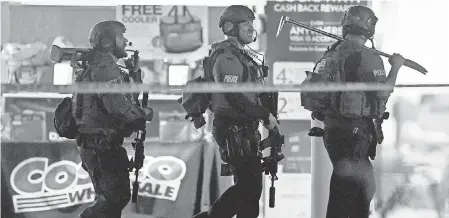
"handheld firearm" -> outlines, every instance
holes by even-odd
[[[130,165],[129,169],[131,173],[134,168],[136,170],[134,171],[135,177],[135,181],[133,182],[132,197],[131,201],[134,203],[137,203],[137,198],[138,194],[139,186],[138,178],[140,169],[143,167],[143,163],[145,158],[144,151],[144,143],[146,136],[146,130],[144,125],[142,128],[136,131],[136,137],[132,143],[132,146],[135,151],[134,157],[130,161]],[[142,78],[141,71],[133,72],[132,69],[128,69],[135,83],[143,83]],[[133,61],[132,66],[136,66],[139,59],[138,57],[139,51],[135,50],[126,50],[133,52],[132,58],[126,61]],[[144,108],[148,106],[148,92],[144,92],[142,102],[140,106]],[[137,93],[134,97],[138,105],[139,103],[138,98],[139,94]]]
[[[275,191],[274,182],[278,179],[277,175],[278,167],[278,162],[282,160],[285,156],[281,153],[282,151],[282,146],[284,143],[284,136],[280,134],[279,129],[272,129],[274,130],[269,130],[269,134],[267,138],[261,141],[260,148],[263,149],[270,147],[270,156],[263,158],[262,171],[265,172],[265,175],[270,175],[271,179],[271,186],[269,190],[269,207],[272,208],[275,206]],[[262,100],[262,104],[269,110],[272,115],[278,119],[278,95],[277,91],[272,93],[264,93],[260,94],[260,99]]]

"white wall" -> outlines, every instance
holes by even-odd
[[[389,53],[397,52],[408,58],[413,60],[425,67],[429,72],[426,77],[417,72],[407,68],[401,69],[398,79],[398,83],[449,83],[449,73],[446,64],[449,60],[449,41],[447,37],[449,33],[449,15],[448,11],[449,7],[449,1],[445,0],[403,0],[391,1],[383,0],[384,4],[383,8],[379,9],[380,15],[379,25],[382,31],[383,41],[382,50]]]

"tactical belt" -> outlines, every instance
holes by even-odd
[[[228,125],[239,125],[243,126],[252,127],[256,129],[258,129],[258,121],[255,121],[249,122],[245,120],[239,120],[225,115],[221,115],[215,114],[214,123],[216,122],[220,122],[221,124]]]
[[[358,125],[367,126],[367,127],[370,126],[370,122],[372,122],[372,118],[366,117],[350,117],[337,116],[333,117],[326,117],[324,121],[325,126],[326,125],[329,125],[341,128],[351,128],[354,126]]]
[[[100,151],[106,151],[122,145],[124,140],[124,137],[119,134],[115,131],[115,133],[113,132],[109,132],[109,134],[99,133],[95,133],[91,134],[87,133],[83,133],[77,134],[76,139],[77,145],[85,149],[90,149]]]

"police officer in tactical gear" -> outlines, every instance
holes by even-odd
[[[374,159],[375,153],[375,146],[382,143],[383,137],[381,123],[391,91],[338,92],[326,94],[303,94],[305,108],[312,111],[312,116],[324,122],[325,126],[323,140],[333,166],[333,171],[330,183],[330,192],[326,218],[369,218],[369,206],[375,192],[375,185],[372,165],[369,158]],[[363,6],[352,6],[346,12],[341,22],[343,26],[343,36],[347,41],[334,43],[316,65],[313,73],[329,80],[344,82],[384,83],[394,85],[400,68],[404,63],[404,58],[398,54],[394,54],[389,60],[391,69],[387,77],[381,57],[378,54],[362,48],[368,39],[372,41],[378,19],[370,8]]]
[[[152,109],[137,107],[135,95],[124,93],[90,93],[88,94],[76,94],[73,99],[74,115],[79,133],[76,138],[79,149],[83,167],[89,174],[95,190],[96,195],[94,203],[83,211],[79,217],[84,218],[119,218],[124,207],[128,204],[130,197],[129,162],[126,150],[122,146],[124,137],[128,137],[137,128],[141,128],[147,121],[151,121],[153,114]],[[84,82],[95,82],[124,83],[129,81],[129,75],[122,71],[116,63],[119,58],[128,57],[125,48],[128,42],[124,35],[126,29],[124,25],[117,21],[103,21],[94,25],[89,34],[89,41],[94,50],[87,64],[87,69],[83,70],[85,78],[77,81]],[[126,66],[130,69],[130,74],[140,70],[138,64],[134,66]]]
[[[193,217],[198,218],[231,218],[237,214],[237,218],[257,218],[259,214],[259,201],[262,190],[262,170],[259,145],[261,137],[258,127],[259,121],[263,121],[267,129],[279,128],[276,119],[262,106],[257,93],[212,93],[212,99],[211,110],[214,114],[213,129],[213,135],[220,149],[221,159],[228,164],[233,175],[235,184],[225,191],[221,197],[214,202],[209,211],[199,213]],[[263,83],[263,77],[262,66],[252,59],[244,50],[244,46],[254,41],[254,32],[253,21],[255,17],[253,11],[243,5],[233,5],[226,8],[221,14],[219,26],[227,37],[224,41],[214,43],[210,53],[213,78],[216,83]]]

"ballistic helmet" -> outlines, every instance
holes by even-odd
[[[102,21],[98,23],[95,24],[92,28],[89,33],[89,39],[90,45],[94,48],[98,48],[107,49],[114,48],[116,45],[116,36],[125,32],[126,30],[124,24],[118,21],[113,20],[109,20],[107,21]]]
[[[343,26],[343,36],[349,33],[363,35],[370,39],[374,35],[375,31],[375,27],[378,20],[374,13],[370,8],[363,6],[358,5],[349,7],[341,21],[341,23]]]
[[[239,23],[247,21],[251,21],[255,20],[255,16],[253,11],[249,8],[245,6],[241,5],[231,5],[223,10],[220,17],[219,26],[225,33],[229,32],[234,29],[234,25],[235,26]]]

